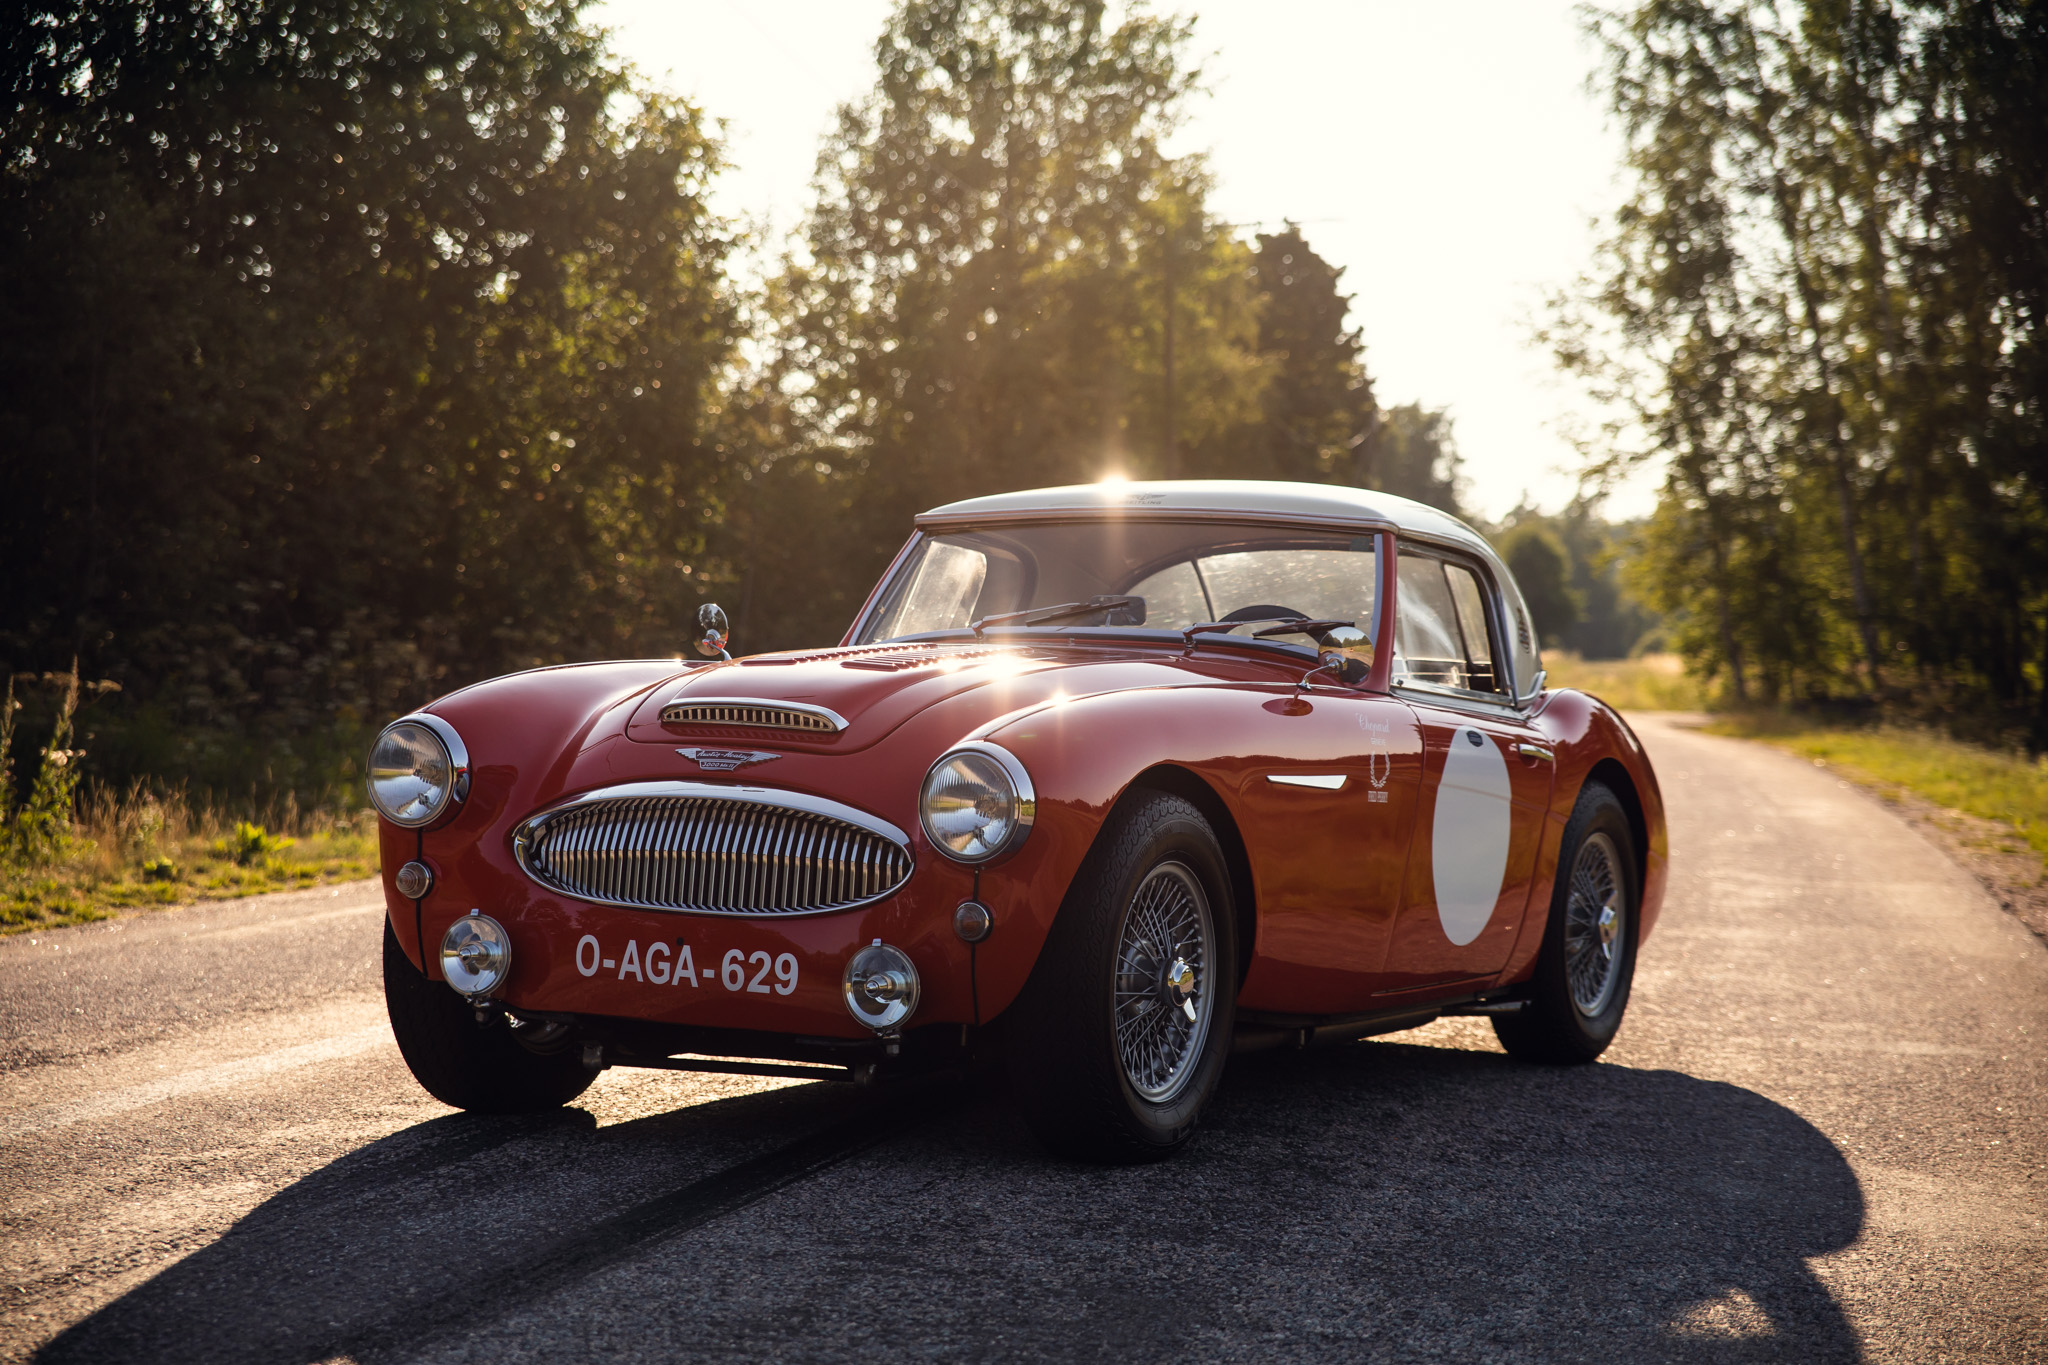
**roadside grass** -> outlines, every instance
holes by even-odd
[[[1856,728],[1827,725],[1784,712],[1754,711],[1719,715],[1704,728],[1709,733],[1759,740],[1822,764],[1883,796],[1904,791],[1946,808],[1991,821],[2010,829],[2048,868],[2048,761],[1963,743],[1924,729],[1896,726]]]
[[[369,812],[302,814],[289,798],[249,817],[192,802],[181,791],[159,792],[138,783],[124,792],[91,792],[78,802],[68,829],[39,858],[0,857],[0,934],[106,919],[125,909],[173,905],[204,899],[225,899],[368,877],[377,872],[378,856],[374,819]]]
[[[1712,699],[1707,684],[1687,672],[1676,654],[1652,654],[1624,660],[1585,660],[1574,654],[1546,652],[1543,659],[1550,686],[1574,688],[1596,696],[1621,712],[1665,710],[1706,711]]]
[[[2010,834],[2010,838],[1973,837],[1970,842],[1994,853],[2032,852],[2048,882],[2048,761],[1955,740],[1929,729],[1904,725],[1847,725],[1777,708],[1732,709],[1704,682],[1687,673],[1677,655],[1656,654],[1625,660],[1585,660],[1568,653],[1545,654],[1551,686],[1578,688],[1602,699],[1622,712],[1676,710],[1710,713],[1704,732],[1765,742],[1834,770],[1844,778],[1891,800],[1905,792],[1945,809],[1989,821]]]

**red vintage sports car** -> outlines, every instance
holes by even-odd
[[[1456,1014],[1485,1014],[1513,1056],[1549,1063],[1590,1061],[1614,1038],[1668,876],[1664,807],[1647,755],[1620,716],[1587,694],[1546,688],[1533,625],[1516,584],[1483,539],[1456,519],[1400,498],[1334,486],[1223,481],[1104,484],[982,497],[926,512],[838,647],[730,659],[723,613],[699,611],[701,662],[658,659],[543,668],[468,687],[388,726],[369,760],[389,905],[384,967],[389,1014],[404,1058],[427,1091],[459,1108],[514,1112],[568,1103],[607,1065],[827,1077],[869,1083],[999,1056],[1024,1116],[1054,1151],[1110,1161],[1160,1155],[1186,1141],[1233,1051],[1361,1038]]]

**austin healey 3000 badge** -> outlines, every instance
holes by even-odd
[[[770,752],[700,747],[681,747],[675,752],[694,761],[701,770],[708,772],[730,772],[743,766],[762,763],[776,759],[781,755]]]

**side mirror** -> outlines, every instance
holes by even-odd
[[[1364,631],[1353,625],[1339,625],[1321,634],[1318,641],[1319,664],[1343,683],[1354,686],[1362,684],[1370,674],[1374,660],[1373,640]]]
[[[717,603],[704,603],[697,610],[698,639],[695,647],[703,656],[729,661],[730,657],[726,650],[730,634],[727,616]]]

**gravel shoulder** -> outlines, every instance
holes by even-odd
[[[0,1360],[404,1361],[1005,1356],[1032,1359],[1884,1361],[2046,1360],[2048,950],[1921,832],[1879,801],[1795,757],[1643,716],[1636,726],[1658,765],[1671,811],[1674,882],[1619,1041],[1599,1066],[1554,1071],[1511,1064],[1480,1020],[1457,1020],[1350,1046],[1237,1059],[1201,1137],[1179,1160],[1120,1171],[1075,1167],[1045,1158],[993,1096],[934,1090],[866,1099],[827,1085],[610,1071],[574,1109],[540,1120],[452,1114],[413,1086],[385,1032],[375,975],[379,898],[370,884],[178,910],[0,942]]]

